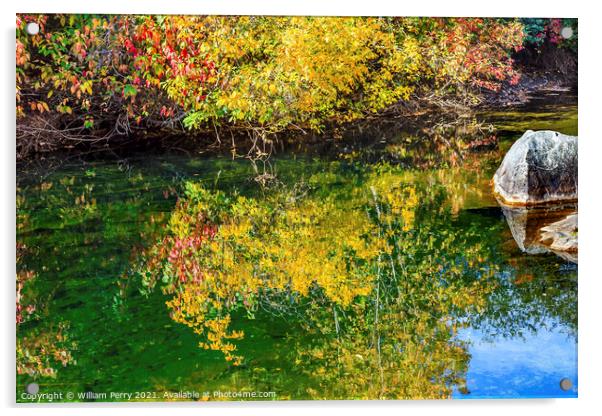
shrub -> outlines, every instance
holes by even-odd
[[[520,48],[523,40],[523,26],[515,19],[449,18],[278,17],[49,15],[17,16],[16,36],[18,143],[23,153],[48,148],[73,140],[96,140],[153,132],[157,134],[241,129],[261,136],[290,129],[308,129],[319,131],[328,123],[350,121],[382,110],[400,101],[409,101],[417,97],[476,95],[482,89],[498,90],[503,81],[518,81],[511,57],[512,52]],[[41,32],[33,37],[25,33],[25,24],[31,20],[40,24]]]

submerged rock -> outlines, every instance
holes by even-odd
[[[504,158],[493,179],[495,193],[502,203],[512,205],[533,205],[553,202],[572,201],[577,200],[578,178],[577,137],[565,135],[554,131],[535,131],[528,130],[512,146]]]
[[[519,207],[501,206],[513,237],[520,250],[529,254],[553,253],[564,259],[573,263],[578,263],[577,220],[576,203],[567,205],[558,205],[554,207]]]
[[[573,214],[559,221],[553,223],[545,227],[541,228],[541,236],[540,241],[544,244],[550,247],[550,250],[575,253],[578,251],[578,243],[577,239],[578,229],[578,214]]]

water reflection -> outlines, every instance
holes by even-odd
[[[177,206],[162,238],[142,260],[141,277],[146,289],[159,286],[173,298],[167,303],[173,319],[194,329],[203,349],[220,351],[227,360],[243,366],[250,358],[238,346],[250,330],[242,323],[233,329],[237,309],[254,316],[258,309],[293,326],[300,325],[312,339],[310,345],[293,337],[295,369],[311,379],[307,392],[313,398],[449,398],[455,386],[466,385],[466,371],[470,366],[471,341],[457,336],[461,328],[474,328],[495,337],[518,338],[544,330],[554,320],[575,329],[576,286],[557,281],[558,271],[547,271],[540,263],[523,264],[524,257],[506,259],[498,248],[503,225],[489,209],[465,209],[479,200],[484,184],[458,192],[456,180],[467,181],[438,171],[419,173],[383,165],[378,168],[352,171],[336,164],[328,170],[311,175],[305,190],[280,188],[251,199],[205,189],[192,182],[182,203]]]
[[[563,279],[557,262],[507,253],[503,246],[505,224],[488,192],[487,172],[453,169],[416,172],[385,166],[372,171],[347,165],[280,160],[279,165],[294,185],[304,176],[305,186],[274,188],[275,199],[229,181],[219,187],[232,194],[219,196],[219,189],[206,191],[210,200],[196,200],[222,228],[214,238],[202,227],[199,235],[227,245],[211,254],[202,250],[182,257],[184,270],[194,276],[195,264],[231,284],[219,287],[216,280],[188,280],[167,297],[155,290],[148,299],[139,295],[140,280],[132,274],[149,246],[164,254],[156,268],[161,286],[180,263],[174,249],[178,240],[164,240],[171,233],[183,242],[196,229],[186,197],[158,175],[130,175],[122,182],[117,174],[97,168],[97,174],[67,175],[19,191],[20,239],[37,248],[27,256],[28,267],[41,275],[35,289],[49,296],[48,313],[54,317],[70,321],[69,336],[79,347],[72,353],[78,364],[57,367],[56,377],[67,385],[89,385],[90,380],[111,387],[112,374],[120,374],[122,387],[178,389],[182,385],[197,389],[221,385],[280,391],[280,398],[439,398],[452,396],[463,386],[472,391],[470,374],[481,374],[479,361],[472,361],[474,340],[461,337],[466,329],[511,340],[549,328],[550,321],[576,330],[574,269]],[[205,178],[210,179],[225,165],[209,168],[191,160],[190,183],[212,184],[216,181],[194,179],[194,173],[206,168]],[[235,371],[224,358],[223,352],[242,357]],[[151,385],[140,385],[139,371],[155,374]],[[19,331],[22,341],[37,333],[25,327]],[[129,360],[130,351],[153,351]],[[237,201],[236,186],[246,197]],[[237,205],[234,210],[223,209],[228,203]],[[197,323],[208,329],[195,333]],[[176,205],[175,193],[179,193],[182,204]],[[106,370],[98,372],[99,359]]]
[[[26,375],[32,380],[55,378],[60,368],[77,364],[74,355],[77,345],[71,338],[68,321],[55,320],[48,314],[46,294],[39,294],[35,285],[37,274],[22,263],[29,249],[22,243],[17,243],[16,252],[17,273],[16,278],[16,318],[17,332],[16,355],[16,369],[18,375]],[[22,335],[24,331],[27,335]]]
[[[577,207],[576,203],[567,204],[544,207],[512,207],[501,204],[503,212],[513,236],[520,250],[529,254],[554,253],[563,259],[574,263],[578,262],[577,251],[577,225],[576,221]]]
[[[55,338],[61,336],[72,360],[66,365],[53,361],[55,389],[90,391],[197,390],[275,391],[279,399],[338,398],[405,398],[563,396],[556,388],[559,376],[568,377],[576,384],[577,266],[555,255],[527,255],[541,238],[532,233],[560,213],[547,213],[545,221],[529,213],[501,213],[487,183],[500,160],[505,135],[479,144],[476,154],[465,142],[470,134],[458,130],[457,138],[447,137],[431,142],[414,133],[376,144],[374,156],[384,148],[391,163],[361,164],[352,156],[335,162],[298,156],[274,158],[281,184],[268,193],[251,180],[249,163],[216,158],[150,157],[118,164],[105,162],[65,166],[39,180],[19,183],[17,239],[33,249],[24,254],[17,271],[37,276],[24,283],[24,304],[41,304],[40,318],[18,325],[18,342],[25,346],[33,339],[60,347]],[[155,273],[156,288],[142,297],[141,263]],[[185,195],[184,182],[202,187],[210,198],[204,200]],[[196,228],[199,211],[220,228],[213,237],[211,228]],[[36,376],[25,370],[16,378],[19,393]],[[214,249],[188,250],[200,241],[216,243]],[[157,263],[144,262],[155,249]],[[46,359],[32,346],[28,354]],[[173,290],[161,290],[174,283]]]
[[[577,389],[578,379],[576,363],[577,359],[577,348],[574,337],[564,333],[552,324],[549,328],[541,328],[520,338],[490,340],[490,336],[484,335],[479,331],[472,329],[462,330],[458,336],[470,343],[471,364],[466,375],[466,389],[462,392],[456,389],[454,398],[495,398],[518,397],[540,398],[561,397],[577,397]],[[560,381],[566,377],[573,383],[573,387],[567,391],[560,388]]]

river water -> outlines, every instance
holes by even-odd
[[[369,355],[374,346],[362,338],[361,322],[348,340],[349,365],[340,351],[337,364],[329,358],[333,350],[330,320],[315,317],[317,331],[309,330],[305,322],[261,310],[252,317],[233,312],[233,326],[246,333],[236,346],[245,360],[237,367],[226,361],[220,351],[202,349],[194,330],[173,320],[165,303],[171,298],[158,289],[143,297],[139,281],[127,276],[141,249],[160,241],[185,181],[202,183],[207,187],[259,199],[263,193],[248,161],[186,154],[157,154],[64,161],[59,165],[46,161],[17,168],[17,243],[24,246],[16,269],[29,276],[22,289],[22,323],[17,325],[18,354],[17,401],[32,401],[23,394],[29,382],[38,382],[41,393],[63,393],[63,401],[122,400],[116,393],[135,393],[131,400],[188,400],[190,392],[198,392],[203,400],[229,399],[228,392],[275,392],[255,399],[460,398],[577,397],[577,265],[553,253],[530,254],[522,250],[514,239],[506,219],[491,192],[490,181],[506,150],[527,129],[548,129],[577,135],[577,109],[575,100],[548,91],[524,106],[480,113],[455,126],[442,124],[404,130],[392,125],[352,133],[353,138],[317,151],[285,151],[272,157],[272,170],[283,184],[308,183],[317,189],[315,198],[332,197],[346,207],[345,197],[380,180],[385,165],[395,182],[403,184],[408,203],[401,209],[407,224],[403,229],[403,263],[414,280],[432,276],[430,291],[421,291],[421,283],[403,283],[415,309],[410,312],[398,302],[386,307],[392,323],[386,329],[392,348],[378,357],[383,376],[377,377]],[[567,378],[573,384],[567,391],[560,388],[560,380]],[[466,300],[447,299],[455,293],[465,294]],[[431,299],[431,291],[442,295]]]

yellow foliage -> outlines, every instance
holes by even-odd
[[[385,20],[380,18],[278,17],[256,17],[202,17],[206,33],[205,46],[209,57],[219,63],[219,71],[215,78],[209,100],[190,104],[200,117],[189,117],[191,125],[210,118],[219,119],[223,112],[233,122],[258,122],[262,125],[278,129],[297,123],[318,129],[326,119],[336,116],[343,120],[351,120],[362,116],[367,112],[375,112],[401,99],[408,99],[414,88],[410,83],[415,79],[420,63],[420,54],[417,42],[409,39],[398,45],[395,32],[389,29]]]
[[[433,361],[447,363],[464,358],[464,349],[448,340],[453,331],[448,319],[453,311],[479,310],[485,306],[486,279],[494,270],[481,270],[481,246],[459,243],[453,234],[435,235],[416,226],[417,211],[423,203],[437,204],[435,210],[445,210],[431,189],[426,193],[408,172],[381,165],[365,176],[361,186],[352,186],[341,193],[331,192],[324,196],[277,192],[261,198],[249,198],[208,191],[197,184],[187,184],[187,198],[179,203],[170,221],[170,235],[155,248],[159,256],[149,258],[146,279],[163,279],[165,292],[174,296],[167,303],[173,319],[190,327],[201,337],[200,348],[222,351],[227,361],[239,366],[243,359],[233,341],[243,338],[243,331],[232,329],[236,310],[244,309],[251,318],[259,307],[296,308],[302,304],[308,308],[304,323],[323,333],[337,333],[337,345],[315,352],[323,355],[325,367],[331,360],[347,360],[348,372],[364,370],[369,372],[356,378],[342,397],[355,397],[355,393],[375,397],[415,397],[431,378],[418,376],[415,384],[393,375],[398,371],[410,373],[417,358],[434,352],[450,359]],[[382,392],[373,391],[385,381],[376,383],[371,375],[378,366],[369,327],[384,333],[388,344],[405,345],[406,353],[398,360],[394,351],[388,351],[391,378]],[[443,369],[433,363],[432,376],[442,377],[442,383],[423,391],[426,398],[449,395]],[[312,176],[309,181],[314,187],[331,186],[337,179],[336,175],[325,173]],[[467,284],[467,273],[478,273],[481,279]],[[371,317],[380,303],[389,305],[375,318]],[[346,336],[339,333],[339,319],[345,319]],[[202,233],[211,221],[217,224],[214,231]],[[334,312],[335,328],[324,323],[331,321]],[[467,263],[457,263],[457,256],[463,256]],[[454,252],[449,259],[439,253]],[[422,306],[408,310],[416,301]],[[346,316],[337,318],[337,309]],[[419,337],[427,339],[428,343],[422,344]],[[441,278],[449,282],[445,285],[440,284]],[[321,371],[328,378],[329,371]]]

